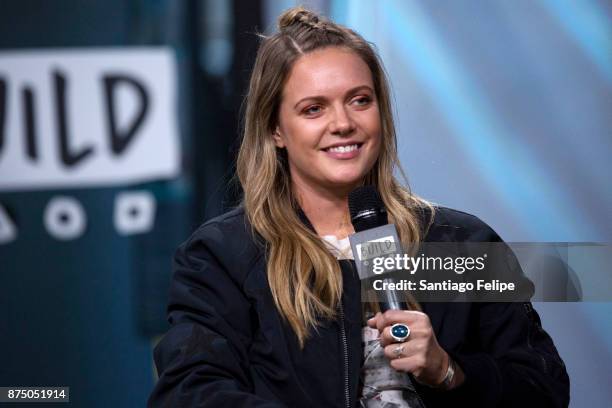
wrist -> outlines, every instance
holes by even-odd
[[[463,384],[465,377],[463,371],[459,365],[455,361],[452,357],[448,356],[448,367],[445,375],[443,379],[439,385],[434,387],[443,391],[448,391],[453,389]]]
[[[419,379],[415,377],[415,380],[419,383],[427,387],[438,390],[445,390],[449,389],[454,379],[455,373],[455,367],[451,357],[445,352],[443,352],[442,360],[440,364],[438,374],[434,377],[433,375],[428,381],[424,378]]]
[[[444,375],[440,381],[433,387],[440,390],[447,390],[451,389],[454,381],[455,375],[455,364],[452,358],[446,352],[446,370],[444,371]]]
[[[436,385],[430,386],[431,388],[442,391],[448,391],[453,389],[457,387],[463,383],[464,379],[464,375],[462,370],[458,364],[453,360],[451,356],[446,353],[446,364],[442,365],[447,368],[443,371],[443,375]]]

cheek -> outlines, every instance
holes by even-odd
[[[382,131],[379,121],[372,122],[368,129],[368,133],[371,135],[372,145],[371,151],[374,156],[378,157],[380,153],[382,147],[383,141]]]
[[[383,142],[382,127],[382,123],[377,112],[375,120],[372,122],[372,126],[371,133],[376,140],[376,143],[377,153],[379,153]]]
[[[318,121],[309,120],[309,121],[301,120],[303,121],[296,120],[284,128],[286,137],[285,138],[288,147],[301,148],[310,148],[315,149],[318,147],[323,129],[324,129]]]
[[[382,124],[379,111],[378,109],[373,109],[371,112],[371,116],[368,121],[368,125],[370,134],[374,135],[378,135],[379,138],[381,138],[382,130]]]
[[[365,165],[367,169],[367,173],[368,172],[372,171],[381,154],[381,142],[380,138],[378,138],[377,142],[372,148]]]
[[[380,140],[373,150],[369,165],[370,169],[371,169],[379,158],[380,157],[381,147]]]
[[[368,135],[371,139],[379,137],[380,139],[382,131],[382,125],[379,110],[375,107],[362,112],[355,116],[355,120],[363,132]]]

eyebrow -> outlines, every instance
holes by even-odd
[[[373,93],[374,93],[374,91],[370,86],[366,85],[361,85],[356,87],[355,87],[348,90],[345,95],[349,95],[357,92],[363,90],[367,90]],[[300,99],[294,106],[294,110],[301,103],[307,100],[323,100],[327,99],[323,96],[319,95],[313,95],[315,96],[310,96]]]

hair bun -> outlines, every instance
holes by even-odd
[[[285,11],[279,16],[278,23],[278,29],[282,31],[289,27],[299,24],[303,24],[312,28],[323,28],[322,19],[315,13],[302,7],[295,7]]]

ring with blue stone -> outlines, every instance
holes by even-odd
[[[397,342],[403,342],[407,340],[410,334],[410,329],[407,325],[399,323],[398,323],[391,325],[391,329],[390,332],[393,339]]]

